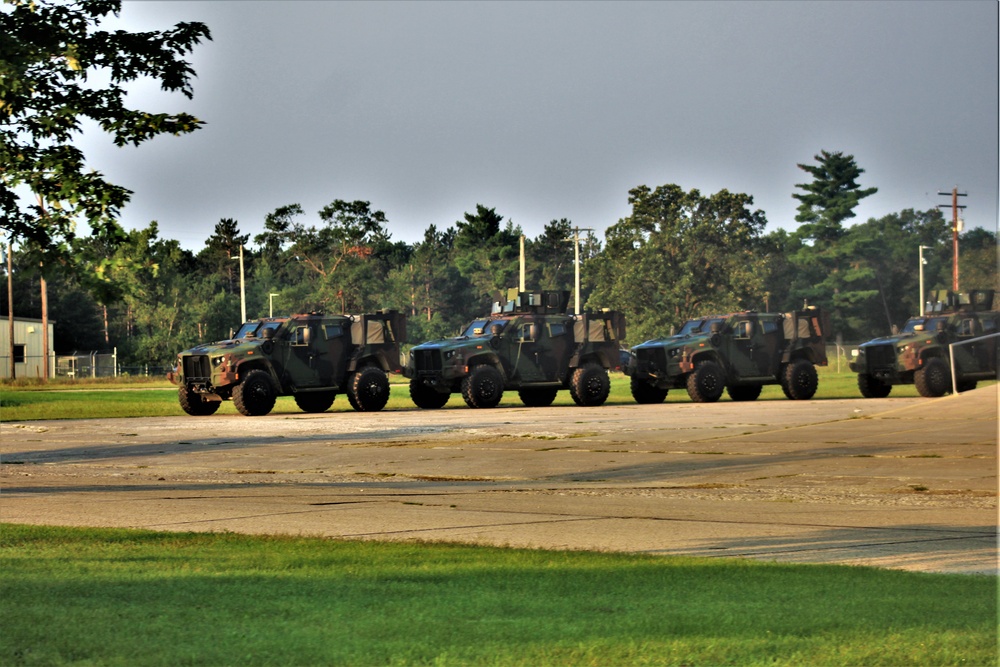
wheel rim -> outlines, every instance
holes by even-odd
[[[498,385],[492,377],[486,377],[479,382],[478,393],[480,398],[485,401],[490,401],[495,399],[498,394]]]

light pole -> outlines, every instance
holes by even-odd
[[[574,244],[575,253],[574,258],[575,273],[574,280],[575,305],[574,314],[580,314],[580,260],[579,253],[580,231],[593,231],[592,228],[579,228],[577,227],[570,230],[575,234],[571,240]]]
[[[919,255],[919,283],[920,297],[919,301],[920,305],[920,315],[922,318],[925,314],[925,304],[924,281],[924,266],[927,262],[923,257],[923,251],[926,249],[930,249],[932,247],[920,245],[918,253]]]
[[[246,307],[245,288],[244,260],[243,253],[243,247],[241,243],[238,260],[240,269],[240,287],[241,309],[241,325],[247,321]],[[238,258],[231,258],[231,260],[235,260]]]
[[[273,317],[273,297],[275,296],[279,296],[279,294],[277,293],[269,293],[269,317]]]

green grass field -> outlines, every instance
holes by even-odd
[[[784,565],[745,561],[512,549],[434,544],[401,544],[225,534],[179,534],[124,530],[33,527],[0,525],[0,664],[7,665],[702,665],[995,665],[997,660],[996,581],[993,577],[912,573],[855,567]]]
[[[81,418],[183,416],[183,412],[179,406],[175,387],[165,380],[85,381],[54,381],[47,384],[32,382],[0,383],[0,421],[18,421]],[[838,373],[834,368],[819,368],[819,389],[814,398],[818,400],[848,398],[861,398],[857,385],[856,375],[844,370]],[[390,400],[385,410],[416,409],[409,397],[406,378],[393,375]],[[634,404],[629,387],[629,378],[620,373],[611,373],[611,392],[607,404]],[[272,414],[302,414],[291,397],[279,397]],[[787,400],[777,385],[765,386],[759,400]],[[893,387],[891,397],[914,397],[918,395],[913,384]],[[516,391],[507,391],[500,407],[522,407]],[[667,403],[691,401],[685,390],[671,390],[667,398]],[[335,412],[352,410],[345,396],[338,396],[330,411]],[[457,408],[467,409],[460,395],[454,393],[445,409]],[[573,405],[568,391],[560,391],[554,405]],[[217,414],[237,414],[232,402],[224,402]],[[721,401],[730,400],[725,393]]]

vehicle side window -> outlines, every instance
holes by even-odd
[[[307,336],[308,325],[300,325],[297,326],[289,332],[289,339],[292,345],[308,345]]]
[[[737,323],[735,328],[736,338],[741,339],[750,339],[752,332],[752,323],[749,321],[741,321]]]
[[[326,339],[329,340],[340,337],[344,335],[344,328],[339,324],[328,324],[324,325]]]
[[[989,334],[996,333],[997,327],[997,321],[993,318],[987,317],[982,320],[983,332],[985,334]]]
[[[778,324],[773,321],[768,320],[762,322],[762,333],[765,335],[775,333],[778,331]]]
[[[957,335],[960,336],[972,336],[975,332],[975,320],[971,319],[964,319],[959,323]]]
[[[524,342],[533,342],[536,338],[536,324],[532,322],[523,322],[518,329],[518,340]]]
[[[567,328],[564,323],[556,322],[547,324],[550,337],[554,337],[564,335],[567,333]]]

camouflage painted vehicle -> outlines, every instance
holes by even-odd
[[[990,335],[1000,333],[1000,312],[992,310],[994,293],[991,289],[961,294],[934,291],[925,315],[910,318],[899,333],[874,339],[859,346],[849,367],[858,375],[858,387],[865,398],[881,398],[889,395],[894,384],[914,384],[923,397],[939,397],[953,390],[949,346],[954,343],[955,384],[960,392],[975,389],[979,380],[997,379],[998,337]]]
[[[442,407],[453,393],[461,393],[467,405],[474,408],[490,408],[498,405],[505,390],[516,390],[526,406],[546,406],[551,404],[560,389],[568,389],[577,405],[594,406],[605,403],[610,389],[608,370],[620,368],[619,341],[625,334],[624,316],[615,312],[586,313],[581,315],[565,315],[570,292],[520,292],[512,289],[505,300],[494,305],[493,313],[470,323],[461,336],[424,343],[411,349],[404,373],[410,379],[410,396],[418,408],[433,409]]]
[[[353,408],[359,411],[377,411],[385,407],[389,394],[388,372],[401,372],[399,342],[405,339],[405,316],[392,311],[355,316],[314,313],[265,318],[246,322],[232,339],[197,346],[179,354],[174,372],[168,373],[168,379],[179,386],[179,403],[186,413],[198,416],[214,414],[223,400],[232,400],[238,411],[247,416],[266,415],[273,408],[277,396],[291,395],[304,412],[319,413],[329,409],[338,393],[346,393]]]
[[[827,365],[824,336],[828,328],[824,313],[816,307],[784,314],[747,312],[696,318],[685,323],[678,333],[669,337],[651,340],[631,348],[632,357],[626,371],[631,379],[631,392],[636,402],[646,404],[663,402],[670,389],[686,388],[691,399],[698,402],[717,402],[725,389],[733,401],[752,401],[759,397],[764,384],[780,384],[787,398],[800,400],[811,399],[819,385],[815,365]]]

